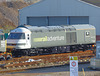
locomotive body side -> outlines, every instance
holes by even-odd
[[[83,26],[74,25],[75,29],[76,27],[77,39],[77,43],[80,44],[92,44],[96,43],[96,36],[95,27],[91,25],[81,25]]]
[[[94,44],[96,40],[95,27],[88,25],[80,25],[76,26],[78,25],[73,25],[73,27],[69,26],[65,26],[64,25],[63,30],[45,30],[44,32],[44,30],[37,32],[32,32],[31,37],[31,42],[32,48],[48,47],[60,46],[73,45],[77,45],[90,44]]]
[[[65,31],[54,31],[56,32],[53,31],[49,32],[51,31],[47,31],[45,32],[39,32],[35,33],[37,32],[32,33],[32,39],[31,37],[32,41],[31,40],[32,44],[32,47],[38,48],[43,47],[50,47],[59,46],[66,45],[66,36]]]

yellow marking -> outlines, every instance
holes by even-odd
[[[5,51],[6,53],[7,44],[7,40],[5,40]]]
[[[36,42],[40,42],[47,41],[47,36],[40,38],[34,38],[33,41]]]
[[[72,56],[70,59],[71,60],[73,60]]]
[[[85,76],[84,68],[82,68],[83,72],[83,75]]]
[[[11,48],[11,49],[15,47],[13,46],[7,46],[7,48]]]
[[[78,60],[78,57],[76,56],[72,56],[71,55],[70,60]]]
[[[74,60],[78,60],[78,57],[76,56],[75,55]]]

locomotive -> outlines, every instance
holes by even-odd
[[[11,51],[14,56],[17,55],[15,56],[21,55],[19,56],[26,55],[30,55],[45,54],[62,53],[75,52],[81,50],[85,51],[86,50],[90,49],[95,46],[96,38],[95,27],[93,25],[85,24],[81,24],[79,25],[71,25],[67,26],[69,25],[53,26],[35,26],[25,25],[19,26],[15,29],[11,31],[7,39],[7,51],[9,52]]]
[[[9,35],[7,33],[3,33],[3,30],[0,29],[0,61],[3,60],[7,59],[6,60],[12,59],[12,54],[7,52],[6,51],[6,37]]]
[[[0,29],[0,53],[5,52],[5,40],[3,30]]]

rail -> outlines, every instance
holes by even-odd
[[[17,58],[13,58],[12,60],[2,61],[0,61],[0,70],[1,68],[0,73],[12,72],[26,70],[24,69],[39,68],[44,67],[57,66],[62,65],[69,64],[69,56],[78,56],[78,62],[81,63],[85,63],[90,62],[90,58],[94,57],[95,55],[93,51],[89,50],[86,51],[82,52],[84,51],[80,51],[71,53],[67,53],[57,54],[47,55],[33,56],[25,56]]]

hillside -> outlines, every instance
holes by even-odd
[[[18,9],[20,9],[27,6],[28,4],[27,3],[19,2],[0,2],[0,29],[4,29],[6,32],[10,30],[8,29],[12,29],[16,27],[17,25],[18,27]]]
[[[7,2],[2,2],[1,0],[0,5],[0,29],[4,29],[5,31],[6,32],[7,32],[12,29],[13,29],[18,26],[18,9],[20,9],[29,5],[31,4],[29,3],[34,4],[32,2],[28,3],[30,2],[26,2],[19,0],[20,1],[15,0],[17,1],[13,1],[9,2],[11,1]],[[92,4],[93,4],[97,6],[100,6],[100,0],[81,0]],[[34,2],[36,1],[40,1],[38,0],[33,0]],[[30,0],[31,2],[32,0]],[[28,1],[29,1],[29,0],[28,0]]]

